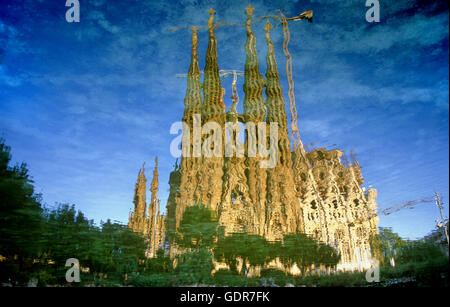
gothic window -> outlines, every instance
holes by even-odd
[[[311,203],[311,208],[315,210],[316,209],[317,209],[316,203],[314,199]]]

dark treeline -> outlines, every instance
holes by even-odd
[[[177,231],[166,233],[176,251],[170,258],[168,248],[158,250],[156,258],[145,258],[146,243],[143,236],[130,230],[127,226],[108,220],[97,225],[72,205],[60,204],[54,209],[43,208],[41,196],[36,194],[25,164],[11,166],[10,148],[0,139],[0,281],[1,285],[23,286],[32,283],[42,286],[48,285],[79,286],[87,285],[106,286],[169,286],[201,284],[207,285],[247,286],[282,285],[356,286],[367,285],[363,273],[345,273],[329,276],[318,274],[311,268],[334,269],[341,258],[334,248],[316,241],[301,233],[288,234],[279,242],[270,242],[261,236],[239,233],[226,235],[218,224],[216,213],[199,204],[186,209]],[[404,240],[389,229],[381,228],[379,235],[373,238],[372,249],[381,264],[381,277],[384,283],[389,279],[401,277],[414,277],[417,285],[448,285],[448,260],[437,245],[424,240],[412,241]],[[81,283],[68,283],[65,277],[68,269],[65,265],[68,258],[77,258],[80,264]],[[290,275],[289,269],[295,265],[300,271],[302,276]],[[447,276],[443,282],[442,273]],[[390,266],[394,260],[396,267]]]
[[[216,279],[220,276],[229,274],[245,280],[249,269],[260,268],[272,261],[277,260],[284,267],[289,268],[296,264],[302,270],[313,265],[324,265],[332,268],[339,262],[339,256],[335,250],[300,233],[287,235],[283,242],[269,242],[260,236],[244,234],[236,234],[224,236],[222,230],[218,225],[215,213],[200,205],[189,207],[184,214],[178,232],[167,234],[182,252],[172,259],[168,257],[168,251],[159,250],[157,258],[149,259],[144,256],[146,247],[145,240],[142,236],[129,230],[126,226],[108,221],[97,226],[80,211],[76,210],[74,205],[60,204],[54,209],[41,208],[41,196],[34,193],[33,183],[29,176],[26,165],[10,166],[11,157],[10,148],[0,141],[1,166],[0,187],[1,210],[0,214],[1,228],[0,254],[2,258],[0,262],[0,282],[13,285],[25,285],[31,280],[36,280],[39,285],[53,284],[67,284],[65,277],[68,267],[64,266],[68,258],[76,258],[80,262],[83,283],[93,283],[99,285],[106,285],[130,283],[153,285],[168,285],[209,283],[214,282],[212,274],[215,262],[226,264],[230,269],[215,273]],[[278,270],[262,270],[261,275],[269,275]]]
[[[61,204],[55,209],[50,210],[42,207],[40,195],[36,194],[25,164],[10,167],[11,157],[10,148],[4,144],[4,140],[0,140],[0,283],[14,285],[25,285],[32,279],[38,281],[39,285],[52,284],[67,284],[65,277],[66,272],[69,268],[64,266],[68,258],[78,258],[81,267],[83,279],[87,281],[91,280],[106,285],[111,279],[120,282],[127,278],[127,273],[139,271],[139,266],[143,263],[145,246],[144,239],[139,235],[129,230],[126,226],[108,221],[98,226],[94,225],[93,221],[87,219],[81,211],[77,211],[73,205]]]

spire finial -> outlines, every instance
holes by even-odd
[[[192,48],[194,53],[196,53],[197,48],[198,44],[198,33],[197,35],[198,28],[196,26],[192,26],[194,27],[191,27],[192,33]]]
[[[138,177],[140,177],[144,176],[145,170],[145,161],[144,161],[142,166],[142,170],[141,168],[138,173]]]
[[[211,8],[211,9],[208,10],[209,14],[210,14],[208,22],[208,30],[212,31],[213,30],[214,20],[215,10]]]
[[[248,18],[251,18],[253,14],[254,10],[254,7],[252,5],[248,5],[245,10],[245,14],[246,14]]]
[[[266,23],[266,24],[264,28],[264,29],[266,33],[270,32],[270,31],[273,27],[269,21],[268,19]]]

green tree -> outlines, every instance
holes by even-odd
[[[314,263],[317,256],[317,248],[318,246],[316,241],[302,233],[294,233],[292,234],[288,234],[284,236],[282,249],[280,252],[280,259],[283,264],[287,267],[291,267],[296,263],[298,267],[302,272],[304,274],[305,269],[311,267]]]
[[[228,264],[231,269],[239,274],[243,273],[245,276],[247,273],[247,268],[254,266],[262,266],[274,259],[276,247],[275,243],[270,243],[263,237],[256,235],[251,235],[243,233],[237,233],[226,236],[221,236],[218,242],[217,246],[214,250],[214,256],[218,261],[222,261]],[[242,259],[242,266],[239,271],[238,264],[238,259]]]
[[[212,251],[216,244],[217,238],[221,232],[215,212],[203,205],[199,204],[186,208],[178,229],[174,235],[177,246],[182,252],[176,258],[176,266],[174,270],[178,284],[187,284],[204,283],[210,280],[211,276],[211,270],[214,268],[213,263]]]
[[[439,259],[445,258],[444,254],[438,245],[431,243],[425,242],[421,240],[415,241],[407,241],[398,250],[396,259],[399,264],[405,263],[422,262]]]
[[[284,236],[282,249],[280,251],[280,261],[287,267],[292,267],[295,263],[301,271],[303,276],[306,269],[311,267],[313,265],[317,266],[322,265],[326,267],[334,267],[339,262],[340,258],[339,254],[331,247],[325,244],[320,243],[303,233],[292,233]]]
[[[38,256],[41,245],[40,236],[42,223],[41,214],[40,196],[34,192],[33,182],[30,177],[29,172],[25,163],[20,165],[10,166],[11,158],[10,147],[5,145],[4,139],[0,139],[0,222],[1,226],[0,231],[0,255],[7,259],[1,263],[2,267],[0,277],[3,281],[27,278],[24,274],[20,274],[30,269],[34,260]],[[20,276],[14,276],[17,272]]]
[[[140,264],[144,262],[146,245],[145,241],[142,235],[134,232],[126,226],[119,223],[112,223],[109,219],[107,222],[102,224],[102,229],[99,244],[101,245],[100,254],[101,259],[99,268],[103,268],[103,273],[106,273],[110,276],[121,281],[125,278],[125,274],[140,271]]]
[[[401,238],[398,234],[393,232],[391,228],[379,227],[379,231],[378,235],[372,236],[371,241],[371,248],[374,255],[381,264],[389,263],[390,259],[393,258],[395,259],[397,254],[402,246],[406,245],[406,241]]]
[[[184,248],[194,248],[192,249],[201,248],[211,248],[214,244],[218,235],[218,222],[216,214],[214,211],[210,210],[203,205],[200,204],[186,208],[178,229],[175,235],[175,240],[178,245]]]
[[[316,266],[323,265],[327,268],[332,268],[336,266],[339,262],[340,260],[340,256],[338,252],[336,250],[329,246],[323,243],[318,243],[318,245],[317,252],[318,256],[314,263],[315,265]]]
[[[154,258],[147,259],[146,264],[146,272],[157,273],[164,273],[171,272],[173,267],[172,262],[172,261],[169,256],[166,255],[164,250],[163,249],[159,249],[156,254],[156,257]]]
[[[65,282],[65,273],[67,269],[65,265],[68,258],[75,258],[79,260],[81,266],[87,267],[92,262],[92,255],[91,250],[94,248],[96,228],[93,221],[88,221],[81,211],[77,212],[74,205],[63,204],[59,204],[57,208],[53,210],[47,210],[44,215],[46,222],[42,232],[43,252],[41,258],[41,263],[48,266],[48,270],[51,271],[59,282]]]
[[[101,224],[101,228],[94,225],[93,221],[87,220],[82,212],[76,210],[74,205],[60,204],[57,208],[46,213],[46,222],[43,235],[43,242],[45,242],[45,250],[41,262],[46,265],[46,270],[52,274],[58,283],[65,283],[65,273],[67,269],[64,264],[68,258],[78,258],[81,268],[88,268],[95,280],[97,276],[108,276],[108,279],[122,282],[127,274],[139,271],[140,265],[145,259],[144,254],[146,246],[144,239],[140,234],[133,232],[125,226],[118,223],[113,223],[109,220]]]

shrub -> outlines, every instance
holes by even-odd
[[[288,283],[293,283],[295,279],[291,276],[287,276],[286,273],[280,270],[276,269],[262,269],[261,272],[260,276],[263,283],[266,282],[266,285],[270,286],[271,284],[272,283],[267,281],[273,281],[274,284],[278,286],[283,286],[287,284]]]
[[[220,286],[237,286],[241,287],[246,286],[258,286],[259,284],[257,279],[243,276],[229,270],[223,269],[218,271],[214,274],[212,281],[213,284]]]
[[[170,275],[166,273],[161,273],[157,274],[153,274],[147,275],[140,274],[142,275],[134,275],[131,279],[129,284],[138,287],[163,287],[172,286],[171,275]]]
[[[367,285],[365,278],[365,272],[342,272],[337,274],[331,275],[322,275],[324,276],[316,275],[312,275],[303,277],[299,277],[295,279],[296,285],[299,285],[325,287],[362,286]]]

